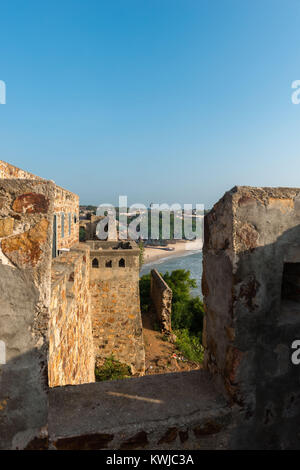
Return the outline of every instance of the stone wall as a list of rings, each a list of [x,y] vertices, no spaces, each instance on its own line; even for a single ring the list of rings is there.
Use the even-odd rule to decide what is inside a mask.
[[[223,386],[232,403],[239,404],[242,410],[231,444],[235,448],[254,448],[279,449],[300,447],[298,428],[300,417],[299,367],[293,365],[290,358],[293,339],[300,338],[300,301],[282,298],[283,271],[286,263],[300,263],[300,189],[236,187],[225,195],[205,218],[205,239],[203,257],[203,289],[205,308],[205,329],[203,337],[205,349],[205,366],[217,379],[219,386]],[[299,286],[299,279],[294,282]]]
[[[138,249],[94,242],[90,246],[90,257],[78,246],[53,262],[52,295],[51,290],[51,275],[54,205],[57,188],[52,182],[24,179],[0,179],[0,341],[5,343],[7,363],[0,365],[0,448],[103,449],[299,449],[300,396],[299,367],[291,363],[291,343],[300,337],[300,305],[299,301],[300,267],[300,189],[236,187],[227,193],[205,218],[205,237],[203,255],[203,290],[205,309],[205,321],[203,337],[205,352],[204,370],[127,379],[120,381],[48,388],[47,361],[50,337],[49,377],[51,385],[62,383],[81,383],[92,379],[92,361],[86,338],[91,338],[91,328],[88,324],[88,273],[90,269],[90,288],[93,298],[93,334],[96,352],[103,358],[113,353],[123,362],[131,365],[135,373],[143,374],[144,358],[138,287],[139,278]]]
[[[91,242],[90,263],[91,271],[90,286],[92,310],[92,315],[95,355],[100,362],[112,354],[120,361],[130,366],[133,374],[143,374],[145,366],[145,356],[143,340],[139,293],[139,250],[133,242],[132,249],[114,249],[116,242]]]
[[[49,357],[48,368],[49,386],[54,387],[69,384],[78,384],[91,382],[95,381],[94,372],[95,360],[93,350],[93,340],[90,310],[89,277],[89,248],[81,244],[75,246],[71,251],[55,259],[52,264],[52,279],[49,332]]]
[[[150,292],[152,303],[153,303],[162,332],[166,334],[170,334],[172,330],[171,322],[172,304],[172,291],[156,269],[151,269],[151,285]]]
[[[47,423],[48,405],[47,391],[48,387],[49,331],[51,291],[51,265],[53,253],[53,227],[55,212],[59,210],[75,212],[78,218],[78,197],[54,184],[4,162],[0,161],[0,340],[5,349],[6,363],[0,365],[0,449],[24,448],[28,443],[45,435]],[[70,349],[68,358],[64,357],[60,363],[53,347],[53,335],[51,335],[51,352],[53,356],[50,366],[51,381],[57,384],[62,376],[60,368],[65,366],[73,375],[73,383],[80,383],[92,380],[94,364],[90,359],[92,349],[91,322],[89,336],[89,352],[85,351],[84,341],[88,331],[88,322],[84,322],[87,316],[89,269],[81,254],[76,262],[74,288],[64,292],[61,280],[61,293],[67,292],[67,311],[61,311],[57,322],[63,321],[69,313],[68,338],[80,338],[75,349]],[[77,240],[78,224],[66,235],[66,244],[69,248]],[[58,368],[53,367],[53,360],[57,360]],[[75,326],[71,324],[71,320],[79,320]],[[52,302],[57,294],[54,287]],[[62,383],[72,383],[68,379]]]
[[[79,196],[52,183],[55,188],[54,211],[56,215],[57,241],[57,250],[64,248],[69,248],[79,241]],[[0,160],[0,179],[16,179],[37,180],[45,182],[47,180]],[[27,211],[30,211],[30,205],[35,204],[33,196],[29,193],[23,195],[21,200],[19,201],[19,205],[22,210],[23,206],[27,205]]]
[[[0,179],[0,340],[6,344],[6,364],[0,365],[0,449],[25,448],[28,441],[44,432],[47,421],[48,404],[47,393],[47,377],[48,329],[50,294],[52,227],[55,185],[41,180],[11,179],[6,180]],[[30,205],[27,197],[30,193]]]
[[[69,248],[79,241],[79,196],[64,189],[56,186],[56,193],[54,209],[56,215],[57,237],[57,249],[59,250],[63,248]]]

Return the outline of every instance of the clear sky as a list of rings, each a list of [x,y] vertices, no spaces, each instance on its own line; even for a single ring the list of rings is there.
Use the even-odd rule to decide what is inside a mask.
[[[80,194],[82,204],[116,203],[119,194],[127,195],[129,204],[138,202],[203,203],[209,207],[234,185],[273,186],[300,186],[300,107],[291,103],[292,82],[300,78],[300,1],[295,0],[45,0],[3,0],[1,4],[0,27],[0,79],[7,83],[7,105],[0,105],[0,158],[49,179]]]

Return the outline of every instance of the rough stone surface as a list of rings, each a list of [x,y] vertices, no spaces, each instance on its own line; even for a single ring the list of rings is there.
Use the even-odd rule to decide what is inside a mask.
[[[2,251],[7,258],[13,263],[18,266],[30,264],[31,266],[35,266],[41,258],[43,251],[43,245],[47,240],[47,234],[49,225],[49,221],[47,219],[43,218],[29,230],[23,233],[2,240]]]
[[[75,439],[81,436],[99,434],[113,436],[112,440],[106,441],[104,447],[100,442],[98,448],[133,450],[134,449],[223,449],[227,447],[232,427],[232,419],[236,411],[228,407],[224,398],[216,389],[208,373],[204,371],[193,371],[181,373],[164,374],[77,386],[51,389],[49,397],[50,408],[49,421],[49,436],[52,448],[58,448],[61,439]]]
[[[172,299],[172,291],[155,268],[151,272],[151,281],[150,294],[162,332],[167,334],[171,334],[172,330],[171,321]]]
[[[24,213],[47,213],[49,206],[49,200],[47,200],[43,194],[32,193],[28,193],[17,197],[14,202],[12,207],[15,212]]]
[[[14,219],[11,217],[6,217],[2,219],[0,219],[0,238],[6,237],[12,234],[13,233],[14,223]]]
[[[55,195],[54,184],[41,180],[19,179],[0,180],[0,221],[9,221],[9,230],[2,231],[0,258],[0,340],[4,342],[6,351],[6,364],[0,364],[0,449],[25,448],[29,442],[42,437],[43,431],[47,425],[48,404],[47,391],[47,365],[48,343],[47,339],[50,292],[52,221],[53,202]],[[29,192],[40,193],[49,200],[49,214],[38,214],[20,213],[16,219],[12,204],[16,197]]]
[[[205,330],[203,335],[205,346],[205,367],[215,376],[219,386],[223,386],[231,401],[240,405],[243,411],[235,433],[231,436],[231,445],[235,448],[295,449],[300,447],[300,438],[297,430],[300,419],[300,408],[297,398],[299,394],[299,373],[289,357],[293,340],[300,337],[300,306],[297,291],[299,283],[298,270],[285,269],[286,263],[300,263],[299,249],[300,231],[300,189],[288,188],[265,188],[235,187],[219,201],[205,218],[206,234],[203,255],[203,277],[205,312]],[[293,412],[289,413],[289,406],[293,407]],[[285,299],[286,290],[290,295]]]
[[[88,242],[91,248],[90,257],[90,284],[93,330],[95,353],[98,364],[102,363],[104,359],[112,354],[121,362],[130,366],[133,374],[143,375],[145,368],[145,358],[140,307],[139,290],[139,250],[135,242],[130,242],[131,249],[116,249],[118,242]]]
[[[89,283],[89,248],[78,244],[69,252],[53,261],[52,266],[52,279],[49,332],[49,350],[48,373],[50,387],[60,386],[70,384],[81,384],[95,381],[94,369],[95,363],[90,306]]]

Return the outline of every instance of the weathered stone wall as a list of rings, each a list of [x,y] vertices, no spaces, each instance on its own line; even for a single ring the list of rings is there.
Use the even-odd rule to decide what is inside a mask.
[[[6,364],[0,365],[0,449],[23,448],[34,437],[40,435],[47,424],[47,377],[48,327],[50,296],[51,254],[53,205],[55,194],[55,184],[39,180],[13,179],[6,180],[0,179],[0,340],[6,344]],[[28,203],[28,194],[30,194],[30,203]]]
[[[291,345],[294,339],[300,338],[300,302],[282,299],[282,286],[284,263],[300,263],[300,189],[236,187],[225,195],[205,218],[205,237],[203,263],[203,288],[206,316],[204,337],[205,347],[205,367],[219,379],[219,384],[223,384],[232,402],[243,408],[230,444],[235,448],[267,448],[280,449],[300,447],[298,431],[300,413],[299,370],[291,363]]]
[[[114,249],[116,244],[92,242],[90,256],[78,246],[53,262],[52,299],[51,298],[51,274],[54,204],[57,188],[53,183],[40,180],[0,179],[0,340],[5,343],[7,363],[0,365],[0,448],[109,449],[299,449],[300,396],[299,387],[299,367],[291,363],[291,344],[300,337],[299,271],[300,266],[300,189],[235,187],[219,201],[205,218],[205,239],[203,255],[203,290],[206,315],[203,338],[205,349],[205,370],[186,373],[143,377],[114,382],[84,384],[68,387],[47,388],[48,337],[50,332],[49,380],[51,385],[63,383],[81,383],[92,379],[92,360],[87,338],[91,338],[91,328],[88,324],[88,273],[90,269],[90,287],[93,297],[93,334],[96,352],[103,358],[112,353],[121,361],[131,365],[135,373],[143,374],[144,358],[138,288],[139,276],[139,249]]]
[[[64,248],[69,248],[79,241],[79,196],[56,185],[52,182],[55,188],[54,211],[56,215],[57,239],[57,250]],[[0,160],[0,179],[17,179],[38,180],[46,182],[46,180],[40,177]],[[35,202],[31,200],[32,195],[29,193],[23,195],[19,204],[21,208],[25,203],[27,207],[27,211],[30,211],[30,205]]]
[[[143,340],[139,293],[139,249],[132,242],[133,249],[114,249],[116,242],[91,242],[90,263],[90,287],[92,307],[92,317],[95,354],[100,361],[112,354],[120,361],[131,366],[132,374],[143,374],[145,366],[145,356]],[[97,259],[97,266],[93,265]],[[125,265],[120,267],[120,262]]]
[[[151,269],[151,282],[150,293],[151,299],[153,303],[161,329],[163,333],[170,334],[172,330],[171,322],[172,304],[172,291],[156,269]]]
[[[52,264],[52,282],[50,312],[49,339],[49,359],[48,366],[49,386],[54,387],[69,384],[77,384],[95,382],[94,371],[95,361],[93,349],[93,340],[90,307],[89,280],[89,247],[82,245],[77,245],[69,252],[56,258]]]

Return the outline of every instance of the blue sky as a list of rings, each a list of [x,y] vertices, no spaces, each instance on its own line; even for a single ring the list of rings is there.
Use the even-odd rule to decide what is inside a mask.
[[[25,1],[1,1],[0,32],[0,79],[7,83],[7,105],[0,105],[0,158],[49,179],[80,194],[82,203],[116,203],[119,194],[127,194],[129,204],[136,202],[203,203],[209,207],[234,185],[273,186],[300,186],[300,107],[291,103],[291,83],[300,78],[300,0],[95,0]]]

